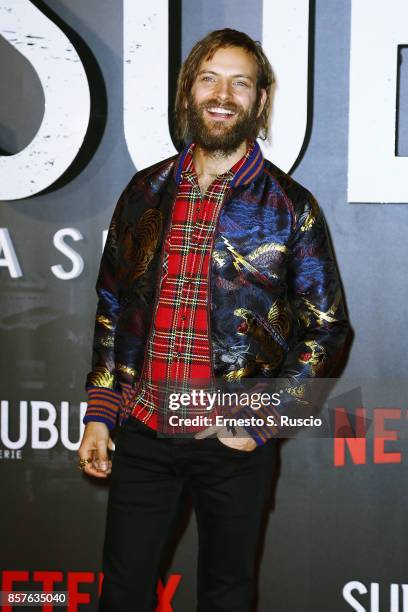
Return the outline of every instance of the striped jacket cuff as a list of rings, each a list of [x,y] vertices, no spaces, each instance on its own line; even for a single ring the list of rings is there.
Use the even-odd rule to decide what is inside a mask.
[[[101,422],[106,424],[111,431],[116,425],[117,415],[122,397],[120,392],[107,388],[94,386],[94,387],[87,387],[88,399],[88,406],[83,421],[84,424],[93,421]]]
[[[239,418],[243,418],[252,420],[256,419],[257,424],[245,425],[243,427],[247,432],[255,441],[258,446],[262,446],[264,444],[270,439],[276,436],[277,432],[277,428],[267,424],[267,421],[264,415],[261,414],[249,406],[239,412]]]

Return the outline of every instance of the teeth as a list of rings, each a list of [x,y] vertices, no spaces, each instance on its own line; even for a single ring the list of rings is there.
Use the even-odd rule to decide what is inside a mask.
[[[219,107],[214,107],[216,108],[208,108],[209,112],[217,113],[222,114],[234,114],[234,112],[230,110]]]

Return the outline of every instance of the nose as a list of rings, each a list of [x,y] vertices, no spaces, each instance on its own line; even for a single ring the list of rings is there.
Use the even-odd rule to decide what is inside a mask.
[[[226,79],[219,79],[218,83],[217,84],[216,94],[219,99],[224,101],[228,99],[231,95],[230,82]]]

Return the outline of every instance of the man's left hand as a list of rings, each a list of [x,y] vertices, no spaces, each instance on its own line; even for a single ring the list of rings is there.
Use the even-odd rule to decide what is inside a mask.
[[[216,433],[219,441],[233,449],[251,452],[257,447],[256,443],[249,435],[243,427],[236,427],[236,435],[234,436],[224,426],[218,427],[214,425],[209,427],[204,430],[197,433],[194,437],[197,439],[202,439],[207,437]]]

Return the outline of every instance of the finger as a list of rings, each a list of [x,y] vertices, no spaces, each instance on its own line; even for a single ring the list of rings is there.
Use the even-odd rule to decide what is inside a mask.
[[[194,437],[197,439],[202,439],[215,434],[219,430],[218,426],[213,425],[197,433]]]
[[[86,456],[84,452],[81,452],[80,455],[81,455],[80,460],[88,460],[88,463],[81,467],[79,461],[77,467],[84,473],[90,476],[106,478],[106,476],[110,473],[110,469],[103,471],[98,471],[93,464],[94,458],[88,452]]]
[[[220,437],[219,439],[222,443],[231,448],[238,450],[249,452],[253,451],[257,445],[253,440],[249,439],[245,440],[227,437]]]
[[[97,448],[94,456],[92,464],[95,469],[104,472],[109,473],[111,468],[111,461],[108,456],[108,452],[107,449],[108,445],[106,439],[97,440],[96,444]]]
[[[92,462],[92,467],[99,471],[105,472],[109,472],[111,469],[112,463],[110,460],[106,461],[99,461],[96,457]]]
[[[82,467],[80,465],[81,462],[86,461],[90,463],[92,462],[93,458],[93,449],[89,447],[87,447],[81,446],[78,451],[79,460],[78,463],[78,467]]]
[[[109,437],[108,444],[108,446],[109,450],[114,451],[115,449],[115,444],[112,439],[112,438]]]
[[[233,438],[241,440],[250,439],[250,435],[249,434],[243,427],[239,426],[237,426],[235,431],[235,435],[232,436]],[[229,433],[225,427],[225,435],[231,437],[230,431]]]
[[[93,467],[92,463],[90,463],[85,466],[82,470],[83,473],[89,476],[95,477],[98,478],[106,478],[110,474],[110,470],[102,471],[99,470],[94,467]]]
[[[103,462],[103,463],[108,461],[108,457],[107,448],[108,447],[107,440],[103,439],[98,439],[96,442],[96,450],[95,454],[97,459],[101,462]]]

